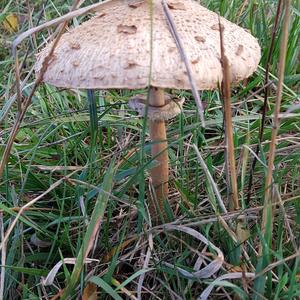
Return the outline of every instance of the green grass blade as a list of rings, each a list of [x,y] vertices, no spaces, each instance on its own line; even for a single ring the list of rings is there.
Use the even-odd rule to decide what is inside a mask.
[[[115,300],[123,300],[113,288],[102,279],[99,277],[94,276],[90,278],[89,281],[95,284],[101,288]]]
[[[104,178],[103,187],[103,191],[99,193],[90,221],[83,239],[83,241],[77,257],[76,263],[75,265],[69,281],[62,295],[61,299],[66,299],[74,293],[74,290],[77,284],[84,266],[84,261],[87,255],[89,250],[89,246],[96,233],[95,228],[100,225],[100,223],[103,219],[104,214],[106,209],[110,193],[113,186],[114,166],[114,160],[110,165]]]

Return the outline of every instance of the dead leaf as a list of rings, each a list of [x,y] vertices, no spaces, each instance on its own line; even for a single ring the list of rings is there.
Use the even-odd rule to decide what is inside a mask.
[[[40,248],[47,248],[51,246],[52,244],[52,242],[50,241],[45,241],[38,238],[36,234],[33,234],[30,239],[30,242],[34,245]]]
[[[248,230],[243,222],[239,222],[237,223],[236,234],[240,242],[242,243],[249,239],[250,235],[250,234],[249,230]]]
[[[83,297],[82,295],[82,300],[95,300],[99,299],[97,297],[97,287],[94,283],[88,282],[84,290]]]
[[[4,29],[11,33],[13,32],[17,32],[19,29],[19,23],[18,16],[15,14],[10,14],[4,19],[3,24]]]
[[[116,253],[123,250],[134,241],[135,241],[138,236],[135,236],[131,238],[127,240],[126,240],[121,244],[117,246],[112,248],[111,251],[110,251],[104,256],[103,261],[104,262],[109,262],[113,257]]]

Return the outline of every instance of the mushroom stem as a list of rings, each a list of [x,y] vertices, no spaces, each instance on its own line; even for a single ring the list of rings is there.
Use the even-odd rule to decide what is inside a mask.
[[[168,145],[166,133],[166,128],[165,121],[159,120],[160,121],[155,121],[148,119],[150,135],[152,142],[152,148],[151,150],[152,156],[158,163],[158,165],[150,170],[151,178],[155,193],[153,201],[150,205],[150,211],[151,215],[157,218],[161,215],[163,217],[165,216],[164,209],[164,202],[168,196],[168,181],[169,177],[168,162],[168,154],[167,149]],[[150,87],[149,105],[159,107],[166,105],[165,101],[164,90],[159,88]]]

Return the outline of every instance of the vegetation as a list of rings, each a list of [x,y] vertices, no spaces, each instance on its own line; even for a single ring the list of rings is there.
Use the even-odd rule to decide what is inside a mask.
[[[0,298],[7,299],[56,299],[60,297],[74,299],[80,295],[85,299],[96,293],[100,299],[195,299],[211,288],[210,299],[298,299],[300,295],[299,235],[300,231],[300,119],[299,98],[300,66],[299,58],[300,14],[298,1],[292,2],[281,112],[281,123],[278,134],[273,174],[273,210],[262,225],[262,217],[272,126],[278,82],[278,66],[284,14],[281,10],[270,63],[270,79],[266,118],[262,143],[259,138],[264,99],[265,71],[272,40],[272,32],[276,17],[277,2],[269,0],[200,1],[206,6],[249,30],[257,37],[262,48],[262,59],[257,72],[248,80],[232,88],[233,133],[241,209],[224,213],[218,204],[220,199],[229,209],[229,195],[224,138],[224,121],[223,98],[219,91],[203,92],[201,96],[205,106],[206,129],[201,129],[197,108],[190,91],[173,91],[177,96],[187,98],[182,114],[168,124],[170,171],[170,207],[166,207],[168,221],[163,225],[152,226],[147,206],[151,185],[148,181],[150,169],[154,164],[150,156],[149,135],[144,123],[127,105],[128,99],[138,91],[95,91],[96,106],[89,105],[86,91],[60,90],[42,83],[35,93],[19,130],[0,183],[0,213],[1,263]],[[11,53],[11,43],[17,35],[31,27],[66,13],[72,5],[72,1],[47,0],[29,1],[1,0],[0,5],[0,157],[3,152],[17,116],[14,60]],[[49,28],[23,42],[18,55],[22,64],[21,79],[25,82],[22,98],[28,97],[33,86],[35,54],[43,47],[44,40],[56,30]],[[248,185],[254,156],[258,158],[254,171],[250,197],[248,197]],[[74,19],[69,25],[77,25],[88,16],[83,16]],[[53,268],[60,262],[61,266],[56,273]],[[101,224],[99,234],[94,230]],[[84,1],[85,5],[98,1]],[[260,151],[255,155],[257,144]]]

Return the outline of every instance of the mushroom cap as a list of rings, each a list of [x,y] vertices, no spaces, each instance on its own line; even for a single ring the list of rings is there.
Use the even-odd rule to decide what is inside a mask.
[[[185,65],[182,60],[173,37],[170,32],[164,12],[161,0],[149,0],[111,0],[103,3],[94,17],[66,33],[61,38],[43,78],[44,81],[58,87],[69,88],[100,89],[118,88],[123,89],[138,89],[152,86],[161,88],[190,89],[190,84]],[[167,0],[167,4],[191,66],[192,74],[198,90],[205,90],[217,88],[222,79],[222,69],[220,61],[220,45],[219,16],[193,0]],[[242,28],[221,17],[221,23],[224,28],[224,41],[225,53],[229,61],[231,73],[231,82],[237,82],[248,77],[256,70],[261,56],[258,42],[252,35]],[[36,73],[40,72],[42,64],[52,45],[50,42],[37,56]]]

